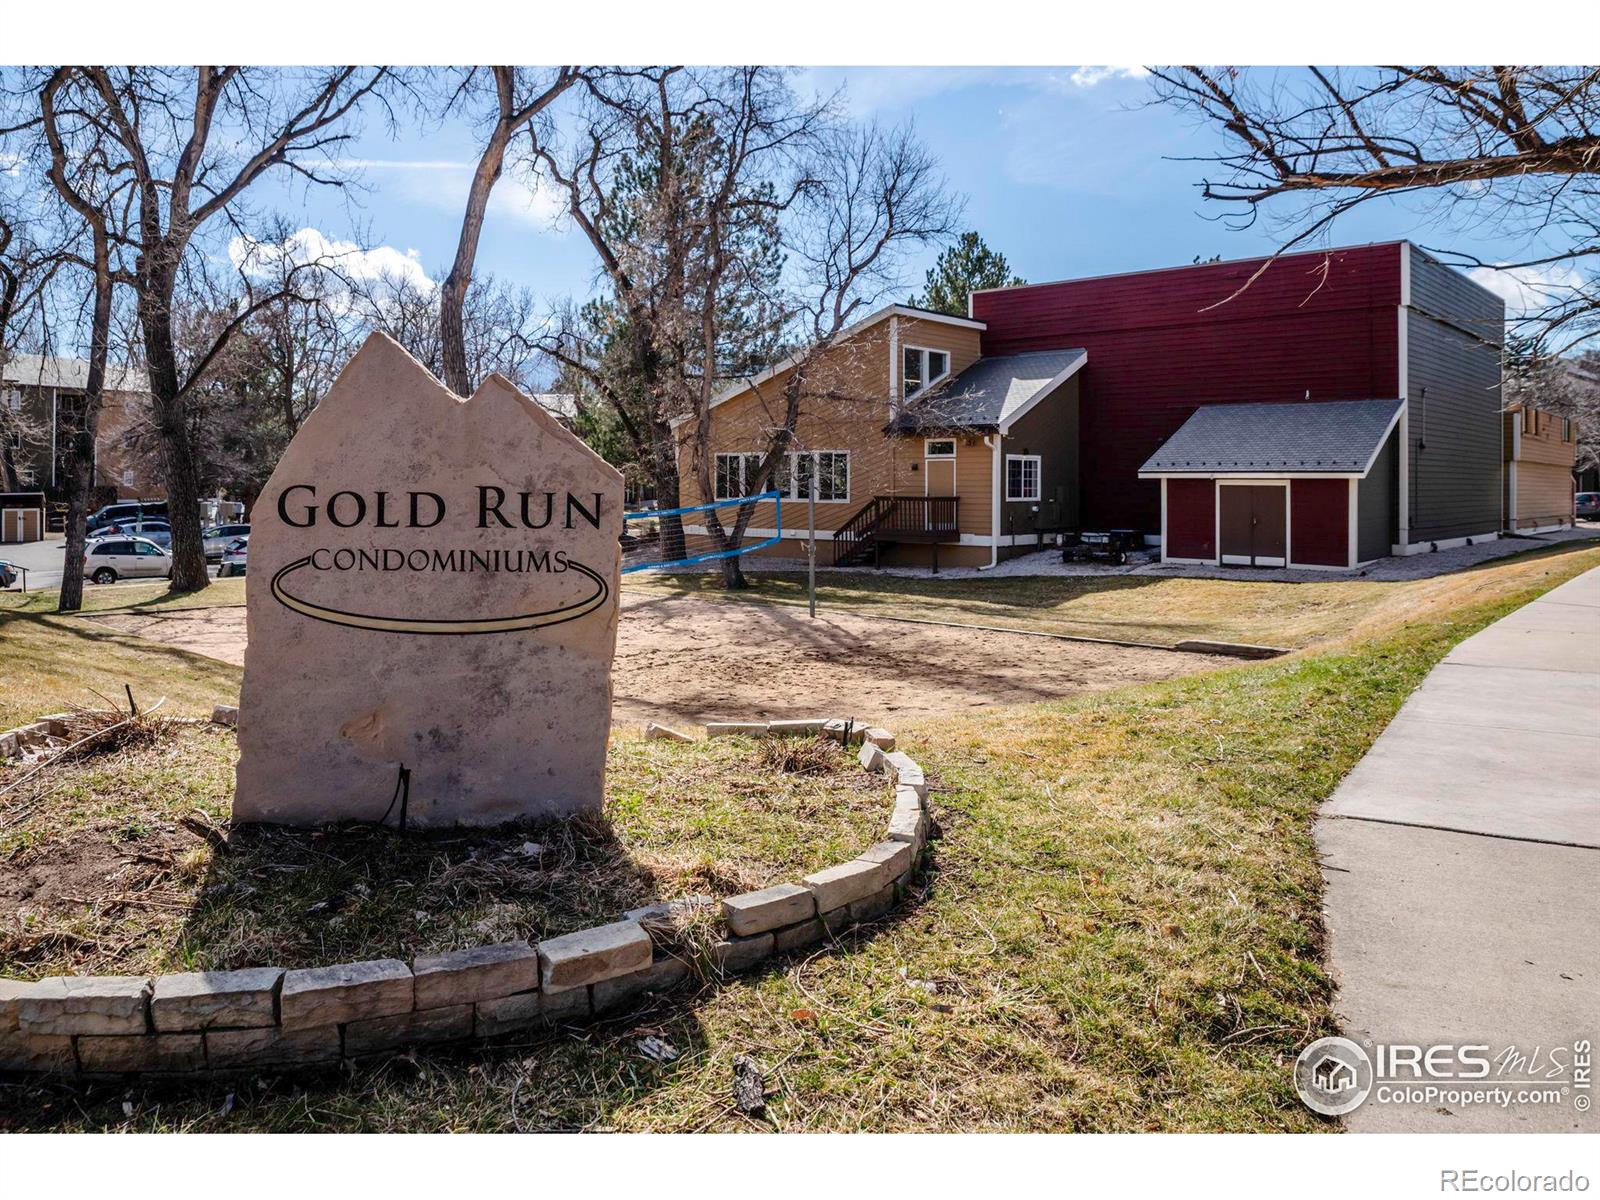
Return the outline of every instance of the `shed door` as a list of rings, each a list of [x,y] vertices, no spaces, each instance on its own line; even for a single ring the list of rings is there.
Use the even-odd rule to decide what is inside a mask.
[[[1220,548],[1222,563],[1231,565],[1284,566],[1286,562],[1287,525],[1287,486],[1280,484],[1250,485],[1223,484],[1218,487],[1219,497]]]

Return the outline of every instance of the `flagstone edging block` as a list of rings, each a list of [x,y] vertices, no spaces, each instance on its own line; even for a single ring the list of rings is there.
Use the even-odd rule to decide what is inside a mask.
[[[487,945],[417,956],[410,964],[393,958],[287,970],[277,967],[140,976],[58,976],[32,982],[0,978],[0,1071],[101,1078],[188,1076],[321,1067],[403,1051],[409,1047],[500,1037],[609,1014],[692,981],[749,971],[774,955],[810,949],[847,928],[885,916],[905,895],[918,867],[930,831],[925,774],[887,731],[838,718],[720,722],[707,726],[707,736],[823,736],[859,750],[859,764],[896,785],[884,838],[854,858],[792,881],[716,901],[705,896],[633,909],[624,919],[544,940]],[[719,912],[722,936],[690,953],[670,947],[674,918]]]

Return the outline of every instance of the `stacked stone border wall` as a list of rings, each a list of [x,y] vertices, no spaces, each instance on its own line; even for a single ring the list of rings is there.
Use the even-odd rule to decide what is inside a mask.
[[[678,988],[707,969],[719,976],[747,971],[769,957],[818,945],[829,936],[887,913],[904,895],[922,859],[930,828],[925,774],[886,730],[834,718],[708,723],[706,735],[826,736],[856,749],[861,767],[892,782],[895,797],[883,839],[856,857],[799,879],[717,901],[697,897],[630,910],[622,920],[537,942],[510,942],[418,956],[410,962],[382,959],[303,969],[265,967],[157,976],[57,976],[30,982],[0,978],[0,1070],[88,1078],[196,1075],[305,1068],[376,1057],[422,1045],[485,1039],[620,1010],[644,995]],[[662,929],[687,908],[718,908],[716,936],[693,961],[657,944],[650,928]],[[691,741],[684,733],[651,724],[645,736]],[[232,725],[236,711],[220,705],[212,720]]]

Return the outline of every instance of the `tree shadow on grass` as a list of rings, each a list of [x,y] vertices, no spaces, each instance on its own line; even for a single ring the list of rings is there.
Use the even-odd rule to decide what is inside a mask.
[[[365,1059],[296,1070],[274,1068],[202,1077],[113,1081],[0,1079],[0,1130],[431,1132],[445,1130],[552,1132],[604,1129],[626,1108],[702,1069],[714,1046],[699,1012],[732,979],[699,957],[687,979],[666,992],[627,996],[610,1009],[481,1041],[419,1047]],[[522,826],[467,834],[406,834],[367,826],[298,831],[258,826],[234,832],[181,935],[197,966],[310,965],[389,955],[407,960],[429,948],[549,935],[620,917],[623,910],[655,899],[651,871],[629,859],[602,820]],[[844,953],[904,918],[904,907],[831,938],[821,953]],[[708,1106],[698,1094],[685,1097],[683,1132],[729,1115],[731,1091]],[[490,894],[500,923],[458,938],[443,934],[479,912]],[[756,982],[815,949],[768,960],[740,978]],[[534,868],[506,861],[529,842],[547,847]],[[421,922],[417,905],[449,903],[458,909]],[[688,959],[693,951],[669,938],[656,954]]]
[[[509,825],[492,829],[400,832],[390,827],[354,823],[311,830],[262,825],[238,827],[214,854],[205,880],[177,938],[177,954],[194,968],[223,969],[269,964],[291,968],[383,957],[404,958],[445,949],[519,939],[534,941],[620,918],[623,911],[656,901],[662,881],[623,847],[606,820],[599,817]]]

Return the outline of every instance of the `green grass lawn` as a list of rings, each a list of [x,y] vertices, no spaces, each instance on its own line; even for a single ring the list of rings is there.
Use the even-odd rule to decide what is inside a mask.
[[[1600,561],[1600,550],[1568,548],[1486,566],[1348,625],[1343,638],[1291,657],[1055,703],[922,722],[898,732],[929,772],[940,831],[920,894],[891,917],[818,953],[772,964],[760,973],[592,1026],[454,1054],[431,1054],[313,1079],[236,1081],[192,1088],[25,1086],[0,1093],[0,1123],[19,1128],[146,1130],[736,1130],[757,1125],[730,1107],[731,1059],[742,1052],[762,1061],[775,1091],[764,1127],[785,1130],[959,1131],[1334,1130],[1295,1099],[1289,1065],[1305,1043],[1334,1029],[1322,959],[1321,880],[1310,833],[1316,810],[1432,666],[1461,638]],[[669,1041],[682,1056],[660,1065],[637,1050],[645,1032]],[[667,848],[695,843],[694,822],[679,816],[660,830]],[[114,802],[100,816],[140,819]]]
[[[0,593],[0,729],[10,728],[75,704],[96,704],[95,692],[122,702],[125,685],[132,688],[139,703],[148,706],[165,696],[164,712],[174,714],[208,714],[216,703],[236,702],[241,675],[239,667],[118,632],[83,616],[56,616],[57,591],[28,593]],[[131,609],[135,611],[242,604],[244,579],[219,580],[196,595],[171,595],[164,581],[100,587],[85,585],[84,613]]]

